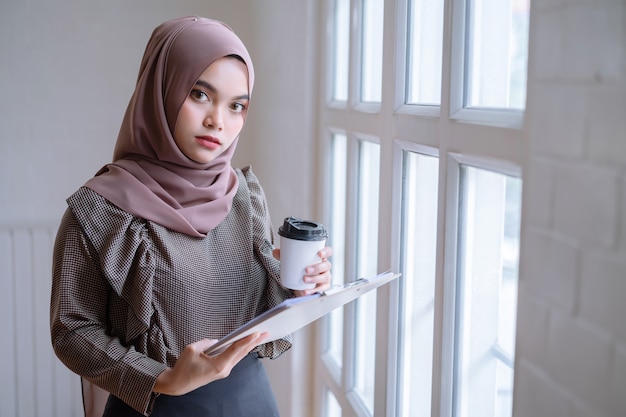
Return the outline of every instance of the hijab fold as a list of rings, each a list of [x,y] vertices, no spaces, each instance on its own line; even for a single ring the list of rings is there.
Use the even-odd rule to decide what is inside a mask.
[[[198,78],[211,63],[220,58],[231,55],[239,56],[248,68],[248,92],[251,96],[254,79],[253,65],[246,48],[234,32],[222,22],[199,17],[185,17],[164,22],[154,30],[144,53],[135,90],[130,100],[120,129],[113,156],[113,162],[103,167],[85,185],[125,211],[190,236],[203,237],[227,216],[238,187],[238,178],[230,163],[237,144],[238,138],[222,153],[209,163],[203,164],[195,162],[182,153],[176,144],[173,135],[179,110]]]

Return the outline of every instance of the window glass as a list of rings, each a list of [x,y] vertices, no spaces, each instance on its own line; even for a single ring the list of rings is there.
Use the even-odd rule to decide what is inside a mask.
[[[384,0],[363,0],[362,44],[361,91],[361,101],[377,103],[381,101],[382,60],[383,56],[383,30]]]
[[[379,184],[379,171],[380,147],[377,143],[361,141],[359,147],[358,209],[357,216],[357,273],[358,277],[372,276],[377,274]],[[373,413],[374,393],[374,386],[376,319],[376,291],[372,291],[356,299],[355,366],[354,387],[360,398],[368,409]]]
[[[343,134],[334,134],[331,139],[331,170],[330,177],[332,181],[330,189],[331,194],[330,201],[330,211],[328,229],[330,231],[328,244],[333,248],[333,285],[338,285],[344,283],[345,267],[346,193],[347,187],[347,137]],[[328,323],[328,338],[327,351],[337,366],[341,366],[342,362],[343,340],[343,307],[332,311],[329,316]]]
[[[438,158],[405,151],[403,169],[402,242],[402,276],[400,280],[400,341],[398,379],[398,416],[407,417],[431,417],[431,411],[435,282],[437,228]]]
[[[530,0],[468,0],[468,30],[467,71],[466,78],[468,82],[466,89],[465,106],[472,108],[524,109],[526,97],[526,77],[528,46],[529,14]]]
[[[347,101],[348,95],[348,74],[349,52],[350,7],[350,0],[334,0],[333,29],[332,45],[333,57],[332,61],[333,65],[332,72],[332,99],[335,101]]]
[[[327,389],[325,397],[325,402],[324,417],[342,417],[342,412],[341,408],[336,398],[331,391]]]
[[[388,290],[369,293],[324,317],[316,350],[315,396],[322,404],[314,410],[321,417],[357,416],[430,417],[438,412],[454,417],[510,417],[512,411],[521,179],[495,171],[509,172],[509,162],[522,167],[526,157],[518,145],[523,139],[523,110],[525,103],[529,0],[325,0],[323,21],[317,26],[321,43],[317,84],[323,81],[324,93],[316,110],[317,132],[333,132],[322,153],[323,184],[324,221],[330,230],[329,243],[333,248],[333,284],[340,284],[390,269],[403,274]],[[450,173],[458,168],[459,176],[439,175],[439,171]],[[498,161],[487,170],[482,161]],[[394,321],[377,326],[384,316]]]
[[[456,352],[454,396],[456,417],[487,416],[510,417],[512,412],[513,367],[517,297],[519,240],[521,206],[521,179],[468,166],[462,166],[459,220],[459,249],[457,293]]]
[[[442,50],[443,28],[443,14],[444,4],[443,0],[409,0],[408,26],[407,41],[408,48],[407,59],[407,89],[405,102],[409,104],[432,105],[440,105],[441,87]]]

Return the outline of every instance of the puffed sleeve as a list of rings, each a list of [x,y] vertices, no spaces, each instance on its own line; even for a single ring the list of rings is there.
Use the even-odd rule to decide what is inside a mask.
[[[144,295],[126,294],[127,289],[141,287],[136,285],[125,285],[121,277],[128,276],[129,270],[141,270],[144,265],[150,263],[148,252],[140,239],[135,239],[136,244],[128,246],[129,239],[116,240],[109,235],[98,244],[86,237],[83,227],[72,210],[68,208],[60,225],[54,247],[50,315],[52,344],[56,355],[70,370],[121,399],[139,412],[148,415],[151,410],[155,395],[152,391],[158,375],[168,367],[137,351],[128,340],[146,328],[150,314],[144,305],[149,302]],[[134,307],[126,319],[128,334],[118,336],[112,331],[109,311],[111,299],[116,298],[135,297]],[[103,274],[103,257],[94,244],[113,249],[117,243],[125,245],[117,250],[138,255],[129,265],[115,264],[119,268],[114,277]],[[137,231],[122,230],[117,236],[137,234]],[[123,218],[117,218],[129,228],[137,226]],[[129,274],[139,280],[146,279],[139,274]],[[107,224],[113,229],[121,225]]]
[[[246,183],[249,190],[252,206],[253,228],[253,242],[255,254],[266,270],[268,281],[266,292],[267,309],[274,307],[286,299],[293,297],[293,292],[281,286],[279,277],[280,263],[273,255],[274,243],[274,236],[269,211],[264,192],[258,179],[249,167],[242,169],[243,179]],[[268,357],[275,359],[292,347],[292,338],[290,334],[285,338],[261,345],[256,349],[260,357]]]

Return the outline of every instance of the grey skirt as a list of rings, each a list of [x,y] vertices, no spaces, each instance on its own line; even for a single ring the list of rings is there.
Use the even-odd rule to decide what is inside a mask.
[[[156,398],[151,417],[280,417],[274,395],[271,389],[265,370],[256,353],[251,353],[238,363],[227,378],[212,382],[189,393],[181,396],[175,396],[161,395]],[[103,417],[139,417],[144,416],[114,396],[110,395],[104,412]]]

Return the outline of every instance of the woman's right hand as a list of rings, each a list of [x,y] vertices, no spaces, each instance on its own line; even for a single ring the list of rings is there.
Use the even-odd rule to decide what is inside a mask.
[[[167,369],[158,376],[153,391],[157,393],[176,396],[185,394],[216,380],[226,378],[230,373],[233,367],[249,353],[255,347],[263,342],[268,337],[267,333],[254,333],[234,343],[220,354],[215,356],[207,356],[204,352],[217,341],[212,339],[204,339],[186,346],[178,359],[175,366]]]

